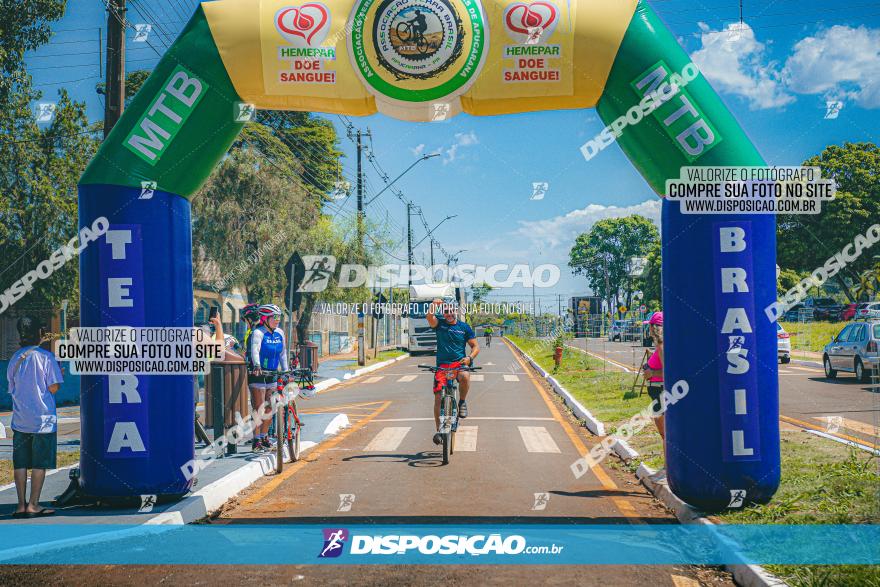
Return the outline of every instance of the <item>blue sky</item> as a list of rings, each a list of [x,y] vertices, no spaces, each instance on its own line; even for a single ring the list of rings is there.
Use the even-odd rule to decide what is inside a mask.
[[[371,129],[374,158],[393,179],[422,153],[441,152],[441,156],[421,163],[397,183],[406,196],[422,207],[431,227],[447,215],[458,214],[434,233],[448,252],[467,249],[460,261],[479,264],[502,262],[556,263],[563,267],[560,286],[544,293],[544,305],[556,306],[555,295],[584,294],[585,282],[570,275],[564,265],[571,242],[600,218],[640,212],[656,220],[659,210],[657,198],[617,147],[607,149],[587,163],[578,148],[604,128],[594,111],[547,112],[491,118],[460,115],[441,123],[404,123],[380,115],[350,120],[358,127]],[[774,165],[797,165],[829,144],[847,141],[877,141],[880,128],[880,2],[849,0],[831,5],[817,0],[744,2],[744,25],[740,28],[738,0],[653,0],[653,6],[712,83],[767,160]],[[43,101],[51,101],[58,87],[65,86],[75,99],[86,101],[91,120],[101,119],[104,105],[93,89],[98,80],[98,27],[106,28],[106,14],[99,0],[69,0],[67,16],[53,27],[58,32],[49,44],[27,57],[34,81],[45,94]],[[129,0],[129,20],[133,23],[157,23],[149,37],[150,44],[133,42],[133,31],[128,31],[128,70],[152,67],[197,3],[192,0]],[[403,231],[406,222],[404,205],[387,190],[366,212],[372,218],[384,224],[402,245],[390,253],[405,258]],[[330,116],[339,131],[346,157],[341,172],[354,184],[355,167],[354,144],[346,138],[341,118]],[[370,164],[365,161],[369,189],[373,194],[384,185]],[[840,100],[844,105],[837,119],[825,119],[826,100]],[[542,200],[531,200],[533,182],[547,182],[550,188]],[[494,293],[495,299],[530,298],[521,289]],[[419,219],[413,218],[417,241],[425,235]],[[342,215],[353,213],[354,197],[345,202]],[[418,262],[428,252],[426,240],[416,252]]]

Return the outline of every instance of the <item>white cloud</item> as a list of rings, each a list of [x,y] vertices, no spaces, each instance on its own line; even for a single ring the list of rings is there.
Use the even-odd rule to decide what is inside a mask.
[[[720,92],[738,95],[748,100],[751,109],[779,108],[792,102],[796,99],[785,91],[776,62],[768,60],[765,45],[756,39],[753,29],[748,24],[732,23],[720,31],[713,30],[705,23],[699,22],[701,46],[692,56],[693,61]]]
[[[424,144],[420,144],[415,147],[410,149],[410,150],[414,156],[418,156],[421,155],[424,150],[426,145]]]
[[[880,108],[880,29],[870,29],[863,26],[856,28],[837,25],[797,42],[785,65],[785,77],[790,90],[804,94],[822,94],[829,98],[847,98],[866,108]]]
[[[646,217],[659,226],[660,222],[661,199],[655,198],[632,206],[622,207],[591,204],[582,209],[574,210],[563,215],[548,219],[535,221],[519,221],[520,227],[513,233],[516,237],[528,239],[535,246],[544,249],[563,246],[566,253],[575,240],[580,234],[589,230],[597,221],[608,218],[615,218],[638,214]]]
[[[480,143],[474,131],[472,130],[467,133],[456,133],[454,136],[454,141],[452,145],[448,147],[442,147],[434,152],[443,153],[442,161],[444,165],[446,165],[456,160],[458,156],[459,149],[463,147],[468,147]]]

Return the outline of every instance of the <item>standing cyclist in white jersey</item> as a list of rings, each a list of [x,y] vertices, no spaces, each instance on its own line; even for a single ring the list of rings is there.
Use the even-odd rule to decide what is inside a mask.
[[[261,405],[265,406],[261,425],[252,442],[252,450],[272,448],[268,435],[272,415],[271,402],[272,392],[276,384],[276,372],[289,370],[288,351],[286,341],[282,330],[278,328],[282,313],[280,308],[273,304],[259,306],[260,324],[249,337],[249,349],[253,370],[249,378],[249,384],[257,408]]]

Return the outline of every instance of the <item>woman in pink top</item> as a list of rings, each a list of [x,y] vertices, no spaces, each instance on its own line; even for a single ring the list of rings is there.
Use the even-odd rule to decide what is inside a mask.
[[[648,394],[659,408],[659,402],[663,389],[663,312],[655,312],[649,320],[649,335],[653,340],[655,348],[644,367],[644,376],[648,382]],[[658,429],[661,438],[665,439],[664,416],[659,410],[655,410],[654,421]]]

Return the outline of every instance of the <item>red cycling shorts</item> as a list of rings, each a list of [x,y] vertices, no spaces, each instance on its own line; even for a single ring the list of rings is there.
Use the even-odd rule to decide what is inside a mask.
[[[447,368],[450,370],[445,370],[445,369],[437,371],[434,375],[434,386],[433,391],[435,394],[440,392],[446,384],[448,374],[452,373],[453,377],[457,377],[458,373],[457,368],[462,366],[462,362],[454,362],[452,363],[443,363],[438,366],[441,368]]]

